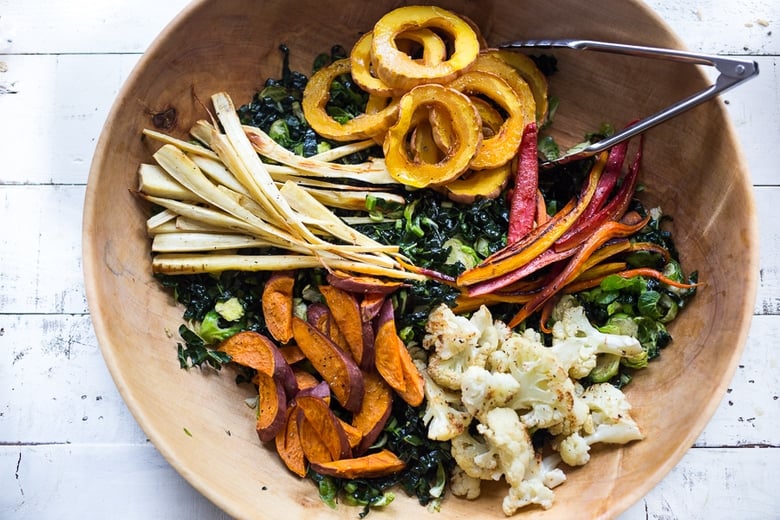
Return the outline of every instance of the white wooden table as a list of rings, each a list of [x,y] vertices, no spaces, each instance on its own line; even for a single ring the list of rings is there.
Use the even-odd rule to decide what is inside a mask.
[[[85,1],[0,0],[0,519],[218,519],[227,517],[185,482],[155,450],[124,405],[104,365],[91,325],[83,288],[80,242],[82,205],[93,148],[115,94],[144,49],[171,18],[186,4],[186,0]],[[780,494],[777,490],[780,445],[780,225],[775,204],[780,197],[780,97],[778,86],[780,3],[775,0],[650,0],[650,5],[680,34],[691,50],[754,56],[762,68],[759,78],[724,96],[751,167],[760,222],[761,272],[754,320],[746,349],[728,392],[712,421],[678,466],[646,497],[621,516],[621,520],[658,519],[780,519]]]

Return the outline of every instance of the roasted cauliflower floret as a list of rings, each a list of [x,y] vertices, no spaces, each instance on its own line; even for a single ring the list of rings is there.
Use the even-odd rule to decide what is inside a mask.
[[[519,383],[521,390],[509,406],[521,412],[521,420],[525,426],[532,430],[547,428],[554,434],[570,433],[579,429],[587,416],[588,410],[575,391],[575,385],[549,348],[542,344],[537,334],[526,331],[524,335],[516,334],[502,343],[500,347],[491,355],[489,367],[498,372],[511,374]]]
[[[498,480],[502,475],[502,469],[499,463],[499,458],[497,453],[483,440],[475,438],[467,431],[452,439],[451,444],[451,453],[458,466],[470,477],[482,480]]]
[[[595,368],[598,354],[605,354],[617,356],[633,367],[645,366],[647,362],[647,352],[636,338],[628,335],[602,333],[591,324],[584,311],[573,296],[568,295],[563,297],[555,307],[552,316],[555,322],[552,328],[553,344],[551,349],[571,378],[579,379],[585,377]]]
[[[495,324],[487,307],[482,307],[469,318],[456,315],[445,305],[440,305],[430,314],[423,343],[423,347],[431,352],[428,361],[428,372],[431,378],[442,387],[452,390],[460,390],[460,380],[464,371],[471,366],[485,366],[489,356],[508,333],[509,329],[504,324]]]
[[[630,414],[631,407],[624,393],[619,389],[608,383],[593,384],[582,393],[582,399],[587,405],[590,411],[590,417],[581,431],[559,437],[554,444],[554,448],[559,452],[564,462],[572,466],[584,465],[590,460],[590,446],[596,443],[624,444],[636,440],[642,440],[644,436]]]
[[[428,435],[430,439],[442,441],[449,440],[464,432],[472,421],[472,414],[465,410],[459,393],[440,386],[431,379],[424,364],[415,362],[424,379],[425,409],[423,420],[428,428]]]

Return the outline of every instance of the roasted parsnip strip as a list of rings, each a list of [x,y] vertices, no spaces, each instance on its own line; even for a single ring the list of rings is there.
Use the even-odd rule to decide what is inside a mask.
[[[245,131],[256,151],[261,155],[305,173],[299,173],[299,175],[317,176],[334,179],[351,179],[373,184],[399,184],[389,174],[385,168],[383,160],[374,160],[356,165],[335,164],[310,158],[305,158],[297,155],[278,144],[260,129],[248,126],[243,126]]]
[[[157,254],[152,261],[153,272],[168,274],[194,274],[232,270],[255,271],[295,269],[323,267],[321,260],[317,257],[301,255],[240,255],[218,254]],[[333,269],[390,278],[422,281],[427,279],[425,276],[398,269],[390,269],[364,263],[338,259],[328,261],[328,266]]]
[[[172,199],[168,199],[140,194],[145,199],[152,203],[168,209],[188,219],[221,229],[229,230],[260,236],[258,229],[252,224],[218,210]],[[291,249],[299,252],[303,250],[308,251],[308,247],[303,246],[297,241],[292,241],[289,236],[281,232],[271,237],[263,237],[272,242],[275,238],[275,243],[280,247]]]
[[[301,213],[314,218],[323,223],[319,226],[330,231],[336,237],[349,243],[374,246],[381,246],[378,242],[360,233],[345,223],[338,217],[315,199],[311,194],[293,183],[288,181],[280,191],[291,206]],[[394,247],[396,252],[398,247]]]
[[[267,241],[246,235],[188,232],[157,234],[152,241],[152,251],[160,253],[176,253],[217,251],[247,248],[260,248],[274,246]]]
[[[405,199],[399,195],[386,192],[339,190],[310,188],[306,191],[313,197],[325,206],[335,208],[358,211],[366,211],[366,199],[369,195],[381,199],[394,202],[401,205],[405,205]]]
[[[207,201],[211,204],[231,215],[250,224],[256,230],[254,234],[272,241],[277,237],[283,239],[284,235],[288,235],[287,241],[302,246],[306,245],[296,237],[291,236],[282,229],[275,228],[262,219],[239,204],[231,197],[212,183],[189,157],[175,146],[166,144],[153,155],[155,159],[172,177]]]
[[[236,192],[245,194],[249,194],[248,190],[239,182],[233,174],[224,164],[221,160],[194,155],[190,157],[197,166],[212,180],[219,185],[222,185]]]
[[[203,200],[194,193],[183,186],[173,178],[163,169],[157,165],[144,163],[139,166],[138,171],[138,177],[139,181],[138,190],[150,195],[180,200],[193,201],[201,201]]]
[[[337,160],[357,152],[376,146],[376,142],[372,139],[367,139],[341,145],[323,152],[316,154],[310,157],[312,159],[329,162]]]
[[[269,214],[276,213],[279,217],[282,229],[288,229],[291,234],[304,241],[314,244],[323,242],[303,225],[297,215],[289,206],[280,193],[273,180],[252,145],[244,130],[232,101],[226,93],[220,92],[212,95],[211,99],[217,116],[225,131],[226,137],[243,168],[238,168],[243,172],[242,177],[253,180],[247,186],[255,201],[264,206],[268,204],[267,210]]]
[[[172,137],[172,136],[148,129],[144,129],[143,134],[161,143],[173,145],[186,152],[214,159],[218,159],[218,157],[214,151],[202,146],[186,141]]]
[[[157,233],[159,229],[167,224],[174,223],[177,216],[176,213],[168,209],[164,209],[148,218],[146,224],[147,233],[151,235]]]

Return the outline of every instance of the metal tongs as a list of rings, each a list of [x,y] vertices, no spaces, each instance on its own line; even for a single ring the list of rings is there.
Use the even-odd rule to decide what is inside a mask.
[[[726,91],[759,74],[758,65],[755,61],[668,49],[588,40],[564,39],[554,40],[532,40],[507,43],[499,46],[505,49],[550,48],[566,48],[578,50],[588,50],[620,54],[639,57],[667,60],[676,62],[712,66],[720,73],[713,85],[673,104],[664,109],[633,124],[607,138],[562,156],[556,159],[543,162],[541,167],[549,167],[592,156],[641,133],[686,111]]]

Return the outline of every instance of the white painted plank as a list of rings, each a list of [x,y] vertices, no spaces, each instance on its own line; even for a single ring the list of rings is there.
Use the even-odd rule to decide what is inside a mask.
[[[81,520],[87,518],[166,520],[173,518],[187,518],[193,520],[222,520],[228,518],[176,474],[151,445],[100,445],[0,446],[0,517],[21,520]],[[780,497],[775,490],[776,467],[780,464],[780,449],[758,448],[735,449],[691,449],[671,473],[643,499],[620,516],[620,520],[676,519],[695,520],[731,519],[762,520],[777,518],[780,511]],[[262,485],[258,483],[258,508],[262,508]]]
[[[780,448],[746,448],[740,449],[691,449],[678,466],[642,500],[619,517],[619,520],[709,520],[727,519],[732,520],[767,520],[780,518],[780,495],[776,490],[777,467],[780,462]]]
[[[9,218],[0,229],[0,313],[84,313],[88,310],[84,291],[81,258],[81,233],[82,211],[85,188],[81,186],[0,186],[0,211]]]
[[[777,217],[777,203],[780,193],[776,187],[770,188],[755,188],[754,191],[758,217],[760,261],[759,281],[756,298],[755,314],[780,314],[780,221]],[[774,145],[768,146],[767,151],[777,147],[778,139]],[[776,174],[776,178],[780,180],[780,175]]]
[[[150,444],[138,445],[73,445],[60,444],[36,446],[0,446],[0,518],[20,520],[74,520],[97,519],[126,520],[186,519],[195,520],[229,520],[227,516],[194,489],[175,472]]]
[[[58,53],[141,53],[171,20],[188,4],[188,0],[167,0],[163,1],[147,0],[115,0],[91,2],[71,2],[43,0],[0,0],[0,36],[0,52],[25,54]]]
[[[170,0],[163,2],[148,0],[91,2],[52,2],[45,0],[0,0],[0,32],[3,36],[0,42],[0,52],[27,53],[89,53],[96,52],[113,53],[142,52],[164,27],[188,2],[184,0]],[[715,53],[742,54],[780,54],[777,25],[780,20],[780,6],[775,0],[754,0],[738,2],[723,0],[700,0],[696,2],[672,2],[668,0],[648,0],[647,4],[663,18],[677,34],[681,35],[690,49]]]
[[[774,0],[757,0],[741,1],[719,0],[698,0],[694,2],[684,2],[664,0],[645,0],[648,5],[656,11],[681,38],[690,50],[711,53],[738,54],[780,54],[780,42],[777,29],[780,22],[780,4]]]
[[[776,56],[772,58],[755,58],[759,65],[759,76],[736,88],[725,93],[721,96],[741,144],[751,177],[751,182],[755,185],[776,185],[780,183],[780,164],[772,152],[780,140],[780,92],[777,87],[780,82],[780,60]]]
[[[86,183],[96,143],[109,110],[121,86],[137,61],[138,55],[22,55],[4,56],[6,71],[0,74],[0,84],[4,84],[15,93],[0,95],[0,112],[3,121],[0,125],[0,143],[15,143],[13,148],[0,155],[0,184],[54,183],[59,184]]]
[[[0,444],[99,443],[136,444],[146,442],[146,437],[124,404],[108,371],[98,347],[89,317],[85,315],[0,315],[0,426]],[[171,343],[171,357],[176,356],[175,343]]]
[[[780,419],[780,351],[776,348],[776,338],[780,337],[780,316],[756,316],[753,320],[745,349],[726,394],[713,417],[695,444],[699,447],[772,446],[780,449],[780,434],[778,427]]]

